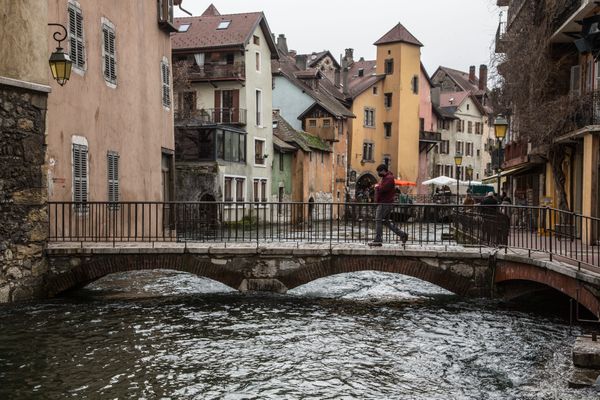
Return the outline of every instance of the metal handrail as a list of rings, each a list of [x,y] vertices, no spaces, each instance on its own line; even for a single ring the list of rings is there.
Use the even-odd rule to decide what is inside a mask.
[[[378,204],[369,203],[257,202],[165,202],[156,201],[138,202],[134,201],[112,202],[93,201],[87,202],[54,202],[48,202],[48,237],[50,242],[197,242],[275,242],[364,243],[374,239],[376,231],[376,211]],[[550,258],[575,264],[579,267],[600,268],[600,218],[592,217],[548,207],[511,205],[485,206],[476,205],[395,203],[388,205],[391,209],[385,224],[392,223],[408,234],[410,245],[464,245],[523,250],[547,254]],[[401,244],[401,237],[393,234],[390,229],[384,228],[384,241]]]

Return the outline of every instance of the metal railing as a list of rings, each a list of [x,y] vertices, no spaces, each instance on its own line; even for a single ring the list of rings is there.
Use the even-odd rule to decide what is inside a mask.
[[[247,121],[247,110],[239,108],[204,108],[200,109],[183,109],[175,111],[175,118],[177,121],[182,120],[192,120],[202,124],[218,124],[241,125],[246,125]]]
[[[154,242],[273,243],[367,243],[375,238],[377,204],[369,203],[191,202],[89,202],[85,203],[63,202],[48,202],[49,228],[48,236],[51,242]],[[519,206],[494,206],[438,204],[394,204],[388,220],[384,221],[383,240],[389,243],[401,243],[400,237],[393,234],[384,224],[392,223],[408,234],[408,243],[418,245],[467,245],[526,250],[530,256],[534,253],[543,253],[554,259],[570,262],[580,267],[600,267],[600,248],[597,244],[600,237],[600,219],[550,208]]]

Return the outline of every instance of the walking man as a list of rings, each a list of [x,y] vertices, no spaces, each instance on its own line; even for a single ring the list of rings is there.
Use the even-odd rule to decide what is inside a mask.
[[[383,225],[385,225],[397,235],[401,238],[402,242],[405,243],[408,239],[408,235],[397,227],[389,218],[394,207],[395,193],[395,187],[394,176],[388,169],[387,165],[382,164],[377,167],[377,173],[381,178],[381,182],[375,186],[375,202],[378,204],[376,210],[376,235],[374,241],[369,243],[369,246],[382,246],[383,238]]]

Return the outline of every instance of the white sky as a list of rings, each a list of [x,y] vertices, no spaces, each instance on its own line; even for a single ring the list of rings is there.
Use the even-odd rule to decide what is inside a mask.
[[[400,21],[422,44],[422,61],[431,75],[439,65],[468,71],[470,65],[489,64],[500,10],[495,4],[496,0],[306,0],[299,1],[278,0],[211,0],[221,14],[263,11],[273,33],[286,35],[289,48],[304,53],[328,49],[337,59],[345,48],[354,48],[354,58],[375,59],[376,50],[372,44]],[[183,0],[182,7],[199,16],[212,2],[203,0]],[[177,9],[176,16],[186,16]]]

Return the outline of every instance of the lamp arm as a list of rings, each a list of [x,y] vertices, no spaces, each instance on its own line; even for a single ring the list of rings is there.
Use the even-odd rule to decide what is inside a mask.
[[[65,32],[60,32],[60,30],[53,33],[53,36],[54,40],[58,42],[58,44],[57,48],[61,48],[61,42],[65,40],[66,40],[67,36],[68,36],[68,32],[65,26],[61,24],[57,23],[48,23],[48,26],[56,26],[61,28]]]

